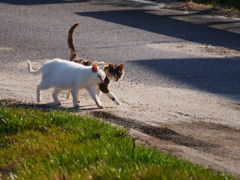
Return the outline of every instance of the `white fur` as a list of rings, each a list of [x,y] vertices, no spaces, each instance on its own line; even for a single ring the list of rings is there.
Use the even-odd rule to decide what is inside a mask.
[[[57,105],[60,105],[61,103],[58,98],[58,94],[63,90],[70,90],[73,98],[73,103],[74,107],[79,108],[77,96],[80,89],[86,88],[89,93],[96,103],[99,108],[105,108],[100,101],[97,91],[98,84],[102,83],[106,76],[104,70],[103,72],[104,65],[98,67],[96,72],[93,72],[93,66],[84,66],[81,64],[65,60],[58,59],[54,59],[44,63],[40,68],[36,70],[32,70],[30,61],[28,61],[28,72],[35,75],[42,73],[42,78],[40,82],[37,87],[37,102],[40,102],[40,91],[45,89],[54,88],[52,95],[54,100]]]
[[[107,92],[109,93],[103,93],[105,94],[111,99],[113,100],[113,98],[116,105],[121,105],[121,103],[118,99],[112,92]],[[112,77],[108,77],[110,81],[111,84],[111,81],[116,81],[116,82],[121,80],[123,76],[119,79],[118,79],[114,76],[110,76]],[[100,89],[99,90],[99,86],[97,86],[97,94],[100,100],[100,97],[102,93]],[[66,97],[67,101],[69,99],[71,94],[71,90],[69,90],[67,95]]]

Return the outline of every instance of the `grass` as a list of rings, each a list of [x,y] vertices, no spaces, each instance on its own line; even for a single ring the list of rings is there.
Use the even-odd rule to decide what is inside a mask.
[[[211,0],[207,2],[207,5],[211,6],[216,9],[216,8],[220,6],[220,4],[221,0]]]
[[[167,179],[214,179],[218,180],[225,179],[235,179],[234,177],[220,172],[214,172],[197,164],[192,164],[188,161],[173,156],[162,152],[154,148],[146,149],[143,144],[138,144],[128,136],[127,129],[113,126],[106,122],[86,116],[82,116],[57,110],[53,111],[46,111],[21,107],[9,106],[0,101],[0,179],[65,179],[122,179],[126,180],[131,179]]]
[[[189,2],[193,2],[197,3],[206,4],[212,6],[214,8],[216,8],[220,6],[221,7],[227,7],[233,9],[237,11],[240,7],[240,1],[238,0],[178,0],[176,1]]]

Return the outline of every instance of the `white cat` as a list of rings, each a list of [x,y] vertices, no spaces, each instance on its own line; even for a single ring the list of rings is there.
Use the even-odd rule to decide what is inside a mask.
[[[98,67],[95,63],[93,66],[86,66],[77,63],[59,59],[54,59],[44,63],[40,68],[36,70],[32,70],[30,61],[28,61],[28,72],[32,74],[37,75],[42,73],[42,78],[40,82],[37,87],[37,91],[36,94],[37,98],[37,102],[40,102],[40,91],[45,89],[54,88],[52,95],[56,105],[62,105],[57,96],[63,90],[70,90],[73,98],[73,104],[75,108],[79,108],[78,101],[78,93],[81,88],[86,88],[89,93],[99,108],[105,108],[100,101],[99,97],[99,93],[97,90],[97,85],[103,83],[106,76],[105,72],[103,71],[104,65]]]

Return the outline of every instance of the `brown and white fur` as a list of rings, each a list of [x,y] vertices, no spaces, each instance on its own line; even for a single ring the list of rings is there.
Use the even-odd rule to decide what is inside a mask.
[[[88,60],[78,57],[75,47],[73,39],[73,33],[75,29],[79,24],[80,23],[76,23],[69,29],[68,34],[68,44],[70,51],[69,59],[74,62],[82,64],[86,66],[93,66],[91,65],[96,64],[99,66],[103,64],[104,64],[104,70],[106,74],[106,79],[105,77],[104,82],[97,87],[97,92],[100,99],[101,92],[102,92],[108,96],[111,99],[118,105],[122,104],[121,103],[114,94],[110,91],[109,86],[111,81],[117,81],[121,80],[124,75],[124,68],[123,70],[124,64],[118,65],[114,65],[111,63],[100,62]],[[70,95],[70,91],[67,96],[67,99],[69,99]]]
[[[104,108],[99,98],[98,94],[96,90],[99,84],[103,82],[106,76],[104,70],[103,72],[104,65],[97,67],[96,63],[92,66],[84,66],[84,65],[59,59],[54,59],[44,63],[41,67],[36,70],[33,70],[30,61],[28,61],[28,72],[34,75],[42,74],[42,78],[38,85],[36,94],[37,98],[37,102],[40,102],[40,91],[45,89],[54,88],[52,95],[56,105],[62,105],[58,98],[58,94],[63,90],[70,90],[73,98],[73,104],[75,108],[79,107],[77,98],[79,90],[85,88],[89,93],[99,108]]]

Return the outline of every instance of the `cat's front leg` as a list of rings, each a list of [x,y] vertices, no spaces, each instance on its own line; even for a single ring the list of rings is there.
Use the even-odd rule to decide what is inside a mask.
[[[100,97],[102,92],[100,90],[99,86],[97,86],[97,95],[102,106],[102,102],[100,101]]]
[[[89,93],[95,102],[97,106],[101,109],[103,109],[105,107],[100,100],[98,95],[99,95],[97,91],[97,87],[96,86],[98,85],[93,85],[87,88],[87,89]]]
[[[112,92],[106,92],[108,93],[104,93],[111,99],[113,99],[111,100],[115,102],[115,104],[120,105],[121,105],[121,103],[117,98]]]

